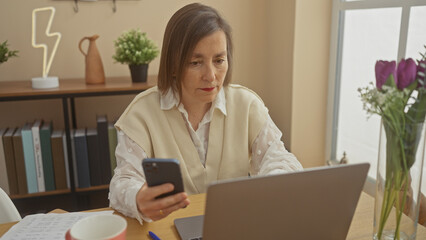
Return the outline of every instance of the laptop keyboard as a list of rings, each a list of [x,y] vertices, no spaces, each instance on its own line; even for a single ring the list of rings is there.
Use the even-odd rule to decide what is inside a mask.
[[[189,240],[202,240],[202,237],[197,237],[196,238],[192,238]]]

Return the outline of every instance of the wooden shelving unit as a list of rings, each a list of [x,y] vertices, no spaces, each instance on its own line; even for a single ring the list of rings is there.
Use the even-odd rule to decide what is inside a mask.
[[[156,85],[157,76],[148,76],[148,81],[145,83],[132,83],[130,77],[117,77],[107,78],[105,84],[87,85],[84,79],[63,79],[59,81],[59,88],[38,90],[31,87],[31,81],[12,81],[0,82],[0,102],[37,100],[44,99],[62,99],[62,105],[63,115],[67,144],[68,159],[72,159],[71,138],[71,129],[77,128],[76,119],[76,115],[74,99],[80,97],[89,97],[104,96],[121,95],[136,94],[141,92]],[[81,198],[89,193],[99,191],[104,191],[108,189],[109,185],[104,185],[85,188],[76,188],[73,176],[74,176],[73,161],[68,161],[70,173],[70,189],[44,192],[20,195],[14,195],[10,196],[16,204],[26,200],[31,201],[39,200],[42,201],[46,198],[58,196],[58,201],[64,200],[76,203],[75,208],[79,210],[85,207],[79,207],[79,202],[82,202]]]

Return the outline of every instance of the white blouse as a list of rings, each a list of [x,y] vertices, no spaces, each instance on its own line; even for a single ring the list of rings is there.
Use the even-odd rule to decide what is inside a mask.
[[[109,194],[110,206],[127,216],[135,218],[142,224],[142,219],[149,222],[152,220],[139,213],[136,203],[136,194],[145,182],[145,178],[141,164],[142,159],[147,158],[145,151],[124,133],[120,130],[118,133],[118,144],[116,150],[116,156],[117,166],[110,184],[110,192]],[[268,118],[252,146],[252,154],[250,176],[277,174],[292,171],[303,170],[302,166],[293,154],[287,151],[281,139],[282,134],[268,114]],[[160,97],[161,105],[161,109],[167,110],[177,106],[182,115],[186,121],[186,125],[195,146],[198,152],[201,162],[205,165],[209,135],[209,129],[213,111],[216,108],[226,115],[226,99],[222,88],[212,105],[212,106],[200,122],[196,131],[192,127],[188,119],[188,114],[183,105],[179,101],[178,95],[176,97],[170,89],[166,95]]]

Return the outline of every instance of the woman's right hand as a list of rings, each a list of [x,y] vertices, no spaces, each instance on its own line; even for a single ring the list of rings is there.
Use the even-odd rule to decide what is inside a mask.
[[[149,218],[155,221],[163,218],[167,216],[171,213],[181,208],[185,208],[190,202],[186,193],[184,192],[179,193],[162,198],[156,199],[157,196],[173,191],[174,187],[173,184],[168,183],[152,187],[148,187],[145,183],[138,192],[136,196],[136,201],[139,212],[144,216]]]

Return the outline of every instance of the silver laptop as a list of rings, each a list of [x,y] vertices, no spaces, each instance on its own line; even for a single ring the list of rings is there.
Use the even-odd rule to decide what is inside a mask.
[[[205,215],[185,218],[175,219],[174,223],[182,240],[195,239],[212,240],[241,239],[246,240],[257,239],[314,239],[341,240],[346,238],[367,174],[369,167],[368,163],[329,167],[314,168],[303,171],[269,176],[248,178],[222,182],[210,185],[207,191]]]

